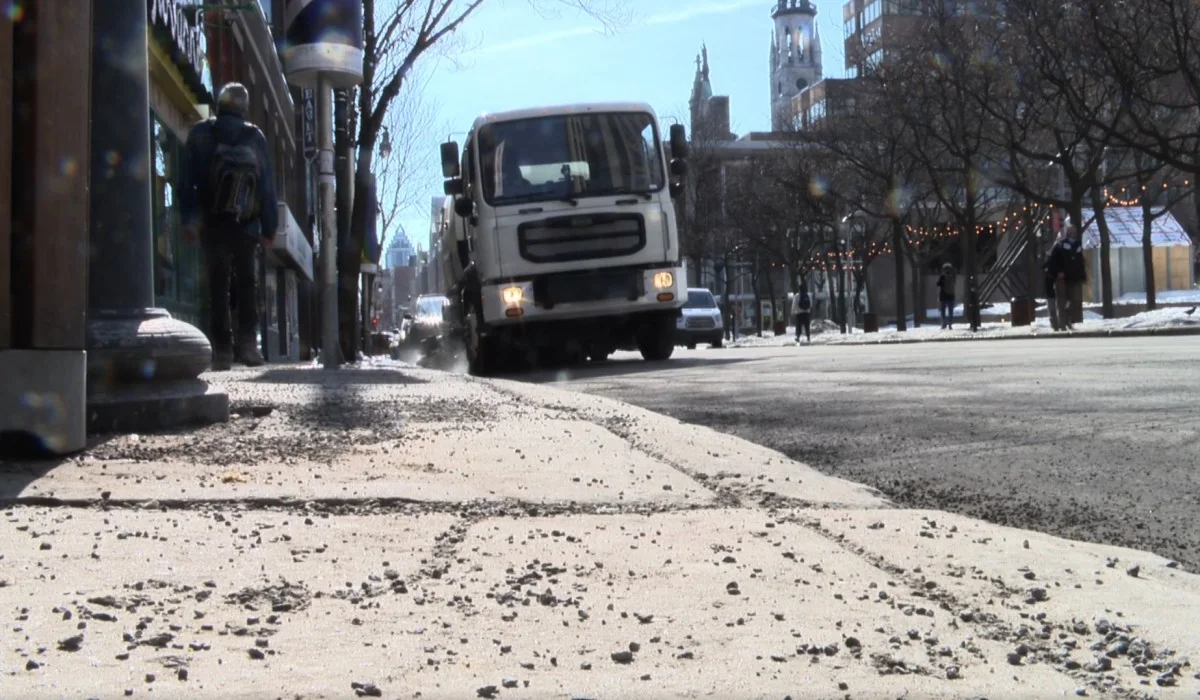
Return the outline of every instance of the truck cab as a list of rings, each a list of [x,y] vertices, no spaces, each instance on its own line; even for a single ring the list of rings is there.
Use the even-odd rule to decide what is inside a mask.
[[[471,371],[481,373],[506,368],[531,352],[539,358],[600,359],[619,349],[638,349],[646,360],[668,360],[674,347],[676,322],[687,299],[674,200],[682,195],[687,142],[681,125],[671,126],[669,144],[662,139],[657,116],[649,105],[641,103],[603,103],[520,110],[478,117],[462,146],[450,141],[441,147],[449,219],[443,230],[443,249],[452,255],[445,265],[452,317],[457,319]]]

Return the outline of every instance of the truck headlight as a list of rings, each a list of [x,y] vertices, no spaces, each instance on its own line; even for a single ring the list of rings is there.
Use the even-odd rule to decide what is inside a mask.
[[[674,277],[672,272],[665,271],[655,273],[653,280],[654,287],[657,289],[665,289],[673,287],[674,283]]]
[[[521,303],[524,297],[522,288],[518,286],[511,286],[503,289],[501,293],[502,299],[505,304],[512,305],[517,305]]]

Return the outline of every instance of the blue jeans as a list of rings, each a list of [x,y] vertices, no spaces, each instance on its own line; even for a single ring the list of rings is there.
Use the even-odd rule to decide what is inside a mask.
[[[954,313],[955,303],[953,299],[947,300],[940,300],[939,309],[943,328],[944,327],[950,327],[954,320]]]

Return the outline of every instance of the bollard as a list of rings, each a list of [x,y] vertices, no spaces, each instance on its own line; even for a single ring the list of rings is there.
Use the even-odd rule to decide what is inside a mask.
[[[1033,299],[1026,297],[1019,297],[1011,299],[1011,322],[1013,327],[1020,327],[1032,325],[1035,315],[1035,304]]]

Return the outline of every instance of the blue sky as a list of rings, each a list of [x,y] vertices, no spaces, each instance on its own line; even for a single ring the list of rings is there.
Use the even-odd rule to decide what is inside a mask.
[[[451,132],[465,132],[480,113],[532,106],[592,101],[646,101],[662,116],[687,120],[687,106],[695,70],[695,58],[703,43],[707,43],[713,92],[731,96],[731,128],[737,133],[769,130],[768,48],[773,25],[770,15],[773,0],[624,0],[635,14],[631,23],[606,36],[596,21],[571,9],[555,9],[553,0],[540,0],[541,14],[526,0],[491,0],[467,21],[456,40],[454,59],[432,57],[426,65],[425,97],[436,109],[434,132],[428,139],[429,168],[410,185],[424,192],[418,205],[402,222],[414,246],[427,247],[430,197],[441,194],[440,168],[436,160],[438,144]],[[841,0],[816,0],[818,28],[822,39],[824,72],[827,77],[843,76]]]

